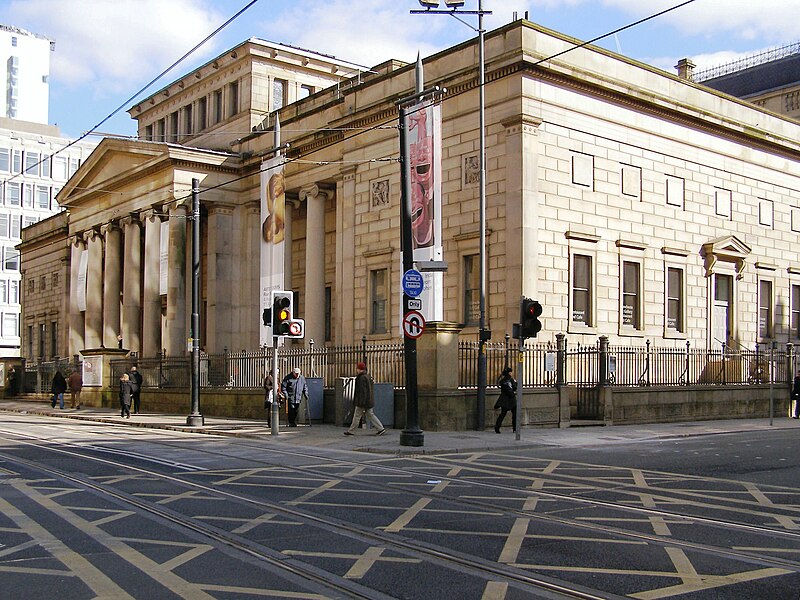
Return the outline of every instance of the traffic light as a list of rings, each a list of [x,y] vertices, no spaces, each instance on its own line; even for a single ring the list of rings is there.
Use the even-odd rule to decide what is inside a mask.
[[[301,319],[293,319],[293,292],[281,290],[272,292],[272,307],[271,311],[272,325],[272,335],[280,337],[300,338],[304,337],[304,321]]]
[[[268,327],[271,326],[271,307],[263,308],[262,319],[264,327]]]
[[[521,302],[520,327],[521,338],[536,337],[538,333],[542,328],[542,324],[539,318],[543,311],[543,307],[538,301],[527,298],[523,298]]]

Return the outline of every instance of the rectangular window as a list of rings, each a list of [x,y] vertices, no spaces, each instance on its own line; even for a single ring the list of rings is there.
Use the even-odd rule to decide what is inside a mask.
[[[9,283],[9,304],[20,304],[19,283],[21,283],[17,280],[10,280]]]
[[[57,322],[53,321],[50,326],[50,356],[53,357],[58,354],[57,333],[58,335]]]
[[[29,325],[27,328],[27,348],[28,346],[27,356],[32,358],[34,357],[33,352],[33,326]]]
[[[274,111],[283,107],[286,102],[286,96],[287,82],[280,79],[274,79],[272,87],[273,94],[272,103],[272,110]]]
[[[576,254],[573,258],[572,285],[572,315],[571,319],[573,323],[580,324],[589,327],[593,325],[592,316],[592,256]]]
[[[7,292],[8,292],[7,288],[8,280],[4,279],[0,279],[0,303],[4,304],[8,304],[8,296]]]
[[[675,268],[671,267],[667,269],[667,319],[666,323],[667,329],[683,333],[684,331],[683,306],[683,269]]]
[[[63,181],[67,181],[68,165],[68,161],[67,157],[61,156],[53,156],[53,169],[52,178],[56,180]]]
[[[773,338],[773,313],[772,282],[767,280],[761,280],[759,283],[759,336],[762,338]]]
[[[228,117],[231,117],[237,114],[239,110],[239,87],[238,82],[231,82],[228,87]]]
[[[4,254],[4,267],[6,271],[19,271],[19,252],[13,248],[7,247],[6,246]]]
[[[33,208],[34,200],[34,185],[30,183],[23,183],[23,208]]]
[[[387,269],[378,269],[370,272],[371,315],[370,334],[382,334],[387,333],[387,303],[388,299],[387,278]]]
[[[80,158],[72,158],[72,156],[69,160],[69,177],[73,176],[80,166],[81,162]]]
[[[10,217],[10,237],[18,240],[21,236],[21,215],[13,215],[13,213]]]
[[[796,338],[800,338],[800,285],[794,284],[791,287],[791,312],[790,319],[791,335]]]
[[[16,174],[21,173],[22,167],[22,150],[13,150],[12,161],[12,172]]]
[[[44,154],[41,160],[40,171],[41,177],[46,178],[51,178],[51,156],[48,154]]]
[[[153,126],[154,125],[150,124],[145,126],[145,134],[144,136],[145,140],[152,141],[153,139]]]
[[[730,220],[732,213],[732,196],[731,191],[719,189],[715,191],[715,214]]]
[[[20,183],[16,182],[6,182],[7,189],[7,202],[9,206],[15,206],[19,207],[21,204],[21,194]]]
[[[44,358],[45,356],[45,347],[47,331],[46,324],[40,324],[39,329],[38,343],[39,357]]]
[[[157,141],[162,142],[166,142],[166,119],[161,119],[157,121],[156,127]]]
[[[23,228],[27,227],[34,224],[38,222],[38,220],[36,216],[31,216],[23,215],[23,222],[22,224]]]
[[[49,210],[50,206],[50,188],[46,186],[36,186],[36,208],[45,210]]]
[[[2,213],[0,216],[0,237],[7,238],[9,237],[10,228],[9,225],[9,215],[6,213]]]
[[[3,313],[3,336],[8,337],[15,337],[19,335],[19,316],[15,313]]]
[[[639,263],[628,261],[623,261],[622,294],[622,326],[640,330],[640,267]]]
[[[463,288],[464,290],[464,309],[463,320],[465,326],[478,326],[480,317],[480,298],[479,294],[480,280],[480,255],[467,255],[463,256],[464,274]]]
[[[27,151],[25,153],[25,174],[36,176],[40,175],[39,174],[39,169],[38,169],[40,157],[39,152]]]
[[[0,172],[6,173],[10,171],[10,149],[6,148],[0,148]]]

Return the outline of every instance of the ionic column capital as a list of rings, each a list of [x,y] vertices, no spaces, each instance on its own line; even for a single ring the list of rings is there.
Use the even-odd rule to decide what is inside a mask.
[[[132,225],[140,225],[141,223],[140,218],[139,220],[139,215],[134,214],[130,214],[130,215],[123,217],[119,219],[119,223],[122,228],[126,228]]]
[[[140,212],[139,215],[140,218],[143,223],[159,221],[163,221],[165,217],[163,211],[159,208],[154,207]]]
[[[310,198],[314,199],[318,198],[322,200],[326,200],[333,195],[331,191],[321,187],[317,184],[313,184],[313,185],[302,188],[299,193],[299,200],[302,201],[307,200]]]
[[[110,233],[116,231],[120,231],[119,222],[117,221],[111,221],[111,222],[104,224],[100,226],[100,233],[104,236],[106,236]]]
[[[91,229],[87,230],[82,233],[83,237],[83,240],[87,243],[101,236],[101,232],[96,228]]]

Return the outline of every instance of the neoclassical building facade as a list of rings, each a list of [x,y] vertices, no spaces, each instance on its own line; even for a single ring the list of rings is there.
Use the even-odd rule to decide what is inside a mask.
[[[525,21],[516,21],[486,35],[486,122],[487,324],[496,340],[513,329],[522,295],[538,299],[544,307],[542,342],[566,333],[569,342],[594,343],[601,334],[617,345],[717,346],[800,341],[800,125],[795,121],[606,50],[590,46],[576,48],[577,41]],[[69,354],[119,343],[144,355],[185,353],[189,319],[189,210],[191,179],[200,179],[202,267],[201,341],[208,352],[255,348],[259,345],[260,203],[261,169],[276,147],[275,124],[278,118],[284,157],[286,199],[284,270],[309,341],[339,345],[401,339],[400,178],[397,101],[415,92],[415,66],[391,61],[354,74],[355,67],[301,51],[249,40],[130,109],[138,122],[140,141],[104,140],[58,196],[69,212],[64,244],[69,247]],[[474,39],[424,59],[425,85],[442,85],[441,230],[447,271],[442,277],[443,320],[457,324],[466,338],[477,334],[479,232],[477,43]],[[229,98],[240,103],[230,122],[219,128]],[[288,105],[276,105],[269,95],[283,90]]]

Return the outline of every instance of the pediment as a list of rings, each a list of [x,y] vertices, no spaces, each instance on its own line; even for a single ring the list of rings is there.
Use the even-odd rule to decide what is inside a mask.
[[[733,263],[735,268],[737,279],[742,279],[747,257],[752,253],[752,249],[734,235],[720,237],[709,241],[702,246],[702,254],[705,260],[706,276],[710,276],[715,272],[715,268],[720,261],[728,263]]]

